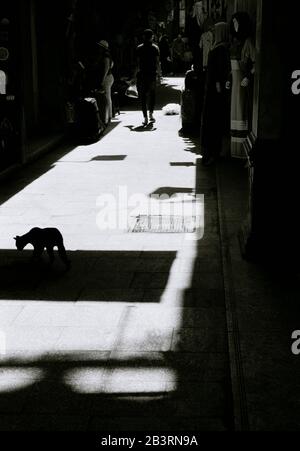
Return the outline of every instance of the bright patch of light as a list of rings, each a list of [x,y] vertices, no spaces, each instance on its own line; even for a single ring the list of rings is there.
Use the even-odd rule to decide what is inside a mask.
[[[71,387],[74,392],[85,393],[101,393],[103,390],[103,385],[104,369],[94,368],[86,368],[82,369],[75,369],[66,373],[64,377],[64,382],[66,385]]]
[[[162,80],[162,85],[168,88],[171,88],[178,91],[182,91],[183,87],[184,81],[183,77],[164,77]]]
[[[176,374],[174,370],[162,367],[160,368],[138,368],[114,369],[103,381],[103,370],[93,368],[73,370],[65,375],[64,383],[71,388],[74,392],[88,394],[95,394],[99,393],[112,394],[142,394],[164,393],[173,389],[176,384]]]
[[[24,369],[16,368],[9,368],[1,367],[0,374],[0,393],[5,393],[12,392],[27,388],[40,381],[43,377],[44,372],[42,370],[35,368],[28,368]]]
[[[197,257],[197,245],[198,241],[196,236],[196,239],[177,252],[177,256],[172,265],[170,272],[168,281],[163,296],[162,294],[161,302],[163,306],[182,307],[184,306],[184,301],[185,291],[192,287],[193,272],[195,261]],[[173,319],[173,328],[179,330],[182,324],[182,319],[181,315],[176,315]]]

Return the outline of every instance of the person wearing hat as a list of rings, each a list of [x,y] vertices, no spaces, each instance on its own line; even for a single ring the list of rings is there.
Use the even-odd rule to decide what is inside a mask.
[[[100,50],[99,55],[99,67],[100,71],[99,75],[100,79],[100,93],[103,95],[104,103],[100,101],[100,105],[99,106],[103,122],[108,125],[113,116],[113,110],[111,90],[114,82],[114,77],[112,73],[113,63],[110,53],[108,41],[104,40],[100,40],[97,44]]]

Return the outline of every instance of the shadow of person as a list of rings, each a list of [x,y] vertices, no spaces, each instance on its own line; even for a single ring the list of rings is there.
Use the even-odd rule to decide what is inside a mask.
[[[128,126],[124,126],[127,128],[131,131],[134,132],[144,132],[155,131],[158,129],[154,127],[153,123],[150,123],[146,126],[140,126],[136,127],[132,125]]]

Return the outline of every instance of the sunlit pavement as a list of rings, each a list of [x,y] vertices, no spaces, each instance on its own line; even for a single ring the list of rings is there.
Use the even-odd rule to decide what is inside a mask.
[[[0,324],[0,429],[30,429],[187,430],[223,430],[232,427],[225,313],[218,227],[215,174],[213,170],[202,171],[196,144],[177,135],[180,125],[179,116],[164,116],[160,110],[155,113],[156,123],[147,129],[141,129],[142,114],[131,109],[114,118],[110,131],[97,144],[76,147],[66,152],[61,149],[25,169],[1,192],[0,241],[1,268]],[[133,233],[129,230],[137,216],[147,214],[149,196],[155,194],[173,194],[173,203],[197,207],[199,227],[195,234],[161,233]],[[64,236],[65,245],[72,261],[72,270],[66,273],[58,258],[53,268],[49,267],[46,254],[40,264],[30,263],[30,252],[16,253],[13,237],[36,227],[58,227]],[[182,80],[170,79],[159,92],[168,98],[168,92],[178,92]],[[164,214],[168,211],[169,201],[155,201],[154,205]],[[101,230],[104,218],[114,225],[111,230]]]

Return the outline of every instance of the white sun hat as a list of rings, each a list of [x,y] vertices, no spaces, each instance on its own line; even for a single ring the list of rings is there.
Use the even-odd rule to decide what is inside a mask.
[[[103,40],[100,41],[96,43],[98,44],[98,45],[106,49],[110,48],[109,47],[109,45],[107,41]]]

